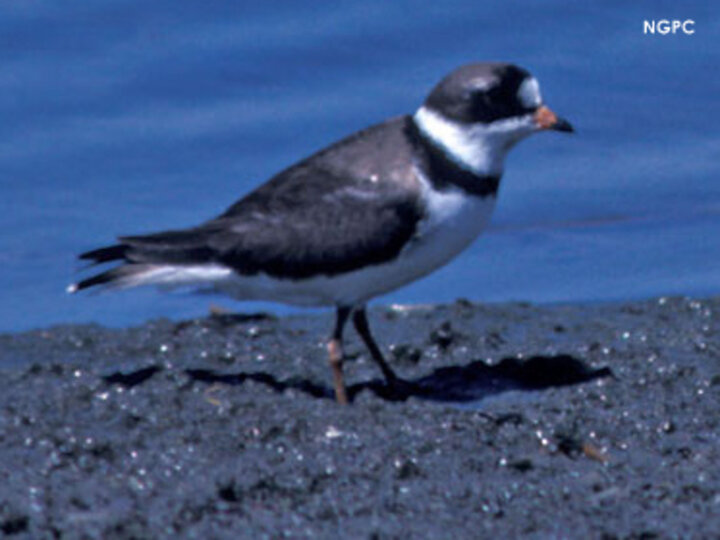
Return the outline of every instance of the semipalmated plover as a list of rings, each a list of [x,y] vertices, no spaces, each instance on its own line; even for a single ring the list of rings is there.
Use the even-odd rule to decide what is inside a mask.
[[[342,371],[344,327],[349,317],[390,385],[398,381],[372,336],[367,321],[365,307],[368,300],[420,278],[447,263],[470,244],[487,225],[493,210],[507,152],[520,140],[540,130],[573,131],[572,127],[543,104],[537,80],[521,67],[502,63],[475,63],[454,70],[437,85],[414,115],[399,116],[353,134],[284,170],[228,208],[222,215],[193,228],[120,238],[117,244],[84,253],[79,257],[99,264],[119,261],[119,265],[69,286],[70,293],[96,286],[122,288],[142,285],[185,286],[222,292],[241,300],[267,300],[299,305],[336,307],[336,322],[328,346],[337,402],[348,402]]]

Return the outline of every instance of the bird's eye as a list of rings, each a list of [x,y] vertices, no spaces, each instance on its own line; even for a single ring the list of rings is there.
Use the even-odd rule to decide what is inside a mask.
[[[497,98],[494,93],[486,90],[477,90],[472,93],[472,102],[476,104],[476,106],[487,107],[491,107],[497,104]]]
[[[498,103],[502,103],[506,104],[512,102],[512,96],[510,96],[506,88],[502,87],[497,87],[488,92],[491,102]]]

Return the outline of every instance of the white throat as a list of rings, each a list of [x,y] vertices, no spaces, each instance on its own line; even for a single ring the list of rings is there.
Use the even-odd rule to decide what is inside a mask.
[[[450,120],[433,110],[422,105],[413,117],[419,130],[444,150],[448,156],[460,166],[480,176],[500,176],[503,172],[505,156],[515,143],[533,132],[536,128],[531,115],[500,120],[487,124],[464,124]]]

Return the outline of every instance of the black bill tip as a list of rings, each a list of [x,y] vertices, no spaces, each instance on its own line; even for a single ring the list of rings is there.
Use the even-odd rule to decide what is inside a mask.
[[[570,133],[574,133],[575,131],[574,127],[566,120],[557,116],[556,122],[549,128],[555,131]]]

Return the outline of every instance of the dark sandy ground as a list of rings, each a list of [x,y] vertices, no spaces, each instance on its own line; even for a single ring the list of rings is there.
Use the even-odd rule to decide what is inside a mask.
[[[324,537],[390,538],[549,537],[592,538],[717,537],[720,530],[720,300],[662,299],[621,305],[535,307],[524,305],[481,306],[462,301],[450,306],[404,309],[381,308],[371,312],[371,324],[398,372],[412,383],[407,396],[388,394],[356,336],[349,332],[347,374],[354,405],[343,408],[333,403],[322,338],[330,331],[331,314],[278,319],[262,315],[221,315],[178,323],[163,320],[120,331],[93,326],[66,326],[0,337],[0,535],[35,538],[155,538]]]

